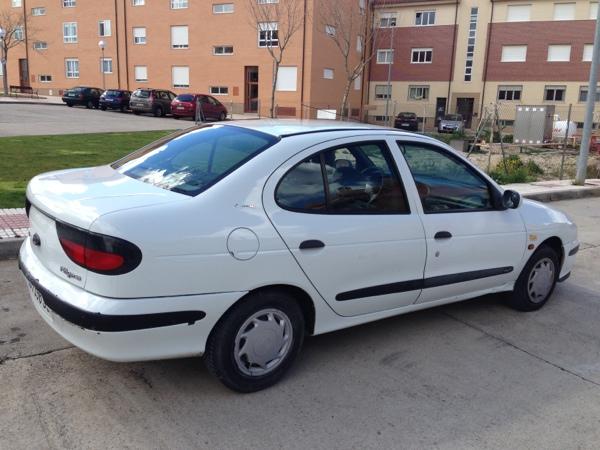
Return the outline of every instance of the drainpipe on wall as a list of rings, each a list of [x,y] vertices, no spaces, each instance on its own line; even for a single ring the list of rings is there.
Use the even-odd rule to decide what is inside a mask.
[[[459,0],[456,0],[455,5],[455,10],[454,27],[452,49],[451,62],[450,69],[448,85],[448,91],[446,104],[445,109],[445,114],[448,113],[449,106],[451,102],[451,87],[454,74],[455,57],[456,53],[457,30],[458,26],[457,22],[458,16],[458,10]],[[437,114],[437,109],[434,113],[434,119]]]
[[[120,68],[119,35],[119,31],[118,8],[118,1],[114,0],[115,25],[116,49],[116,56],[118,83],[118,88],[121,89],[121,72]]]
[[[129,67],[128,52],[129,40],[128,36],[127,13],[127,0],[123,0],[124,20],[124,29],[125,33],[124,37],[125,41],[125,60],[126,82],[126,88],[129,92],[130,89],[129,80]]]
[[[484,66],[482,91],[480,107],[479,117],[482,118],[485,101],[486,86],[488,67],[488,61],[490,46],[491,35],[493,23],[494,11],[494,0],[490,0],[491,2],[491,10],[490,19],[488,25],[488,29],[486,47]]]
[[[300,118],[303,119],[304,117],[304,94],[305,72],[305,62],[306,40],[306,24],[307,4],[307,0],[304,0],[303,5],[303,31],[302,46],[301,67],[302,65],[301,74],[301,81],[300,104]]]
[[[27,23],[26,4],[26,0],[23,0],[23,7],[24,35],[25,53],[27,65],[27,78],[28,76],[27,84],[30,85],[31,75],[31,71],[29,57],[29,41]]]

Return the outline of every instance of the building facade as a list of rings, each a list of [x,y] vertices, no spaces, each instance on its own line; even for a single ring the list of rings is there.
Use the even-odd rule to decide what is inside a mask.
[[[168,89],[176,93],[199,92],[213,94],[236,112],[258,112],[263,115],[268,114],[274,71],[273,59],[268,52],[268,46],[277,47],[277,40],[283,38],[287,24],[279,21],[257,22],[248,5],[249,0],[102,0],[0,0],[2,10],[25,16],[22,43],[9,51],[7,75],[11,85],[31,86],[41,94],[61,95],[64,90],[76,85],[133,90],[141,86]],[[323,20],[313,20],[321,0],[303,0],[297,3],[301,23],[286,47],[278,74],[276,101],[278,116],[312,117],[337,115],[344,88],[344,59],[333,41],[332,27],[327,28]],[[362,76],[351,88],[349,106],[354,117],[360,115],[364,80]],[[335,0],[355,12],[356,31],[367,19],[358,0]],[[258,8],[284,8],[277,0],[254,0]],[[351,61],[363,56],[356,51],[350,55]]]
[[[388,117],[405,110],[426,118],[426,126],[433,126],[442,113],[461,113],[470,127],[475,127],[482,116],[496,110],[499,118],[509,125],[513,122],[517,105],[554,105],[557,114],[564,121],[571,105],[571,120],[582,124],[592,52],[597,3],[586,0],[574,1],[531,0],[527,1],[487,0],[461,0],[453,1],[375,0],[374,25],[380,30],[374,42],[377,52],[372,62],[369,89],[370,116],[374,122],[385,122],[387,103]]]

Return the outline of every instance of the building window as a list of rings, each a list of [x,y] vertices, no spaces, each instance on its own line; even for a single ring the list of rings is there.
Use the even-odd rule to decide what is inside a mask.
[[[287,91],[292,92],[297,91],[297,66],[285,66],[278,68],[278,73],[276,87],[276,91]]]
[[[132,0],[132,6],[144,6],[145,4],[145,0]]]
[[[585,44],[584,47],[583,52],[583,56],[582,61],[586,62],[590,62],[592,60],[593,50],[593,44]]]
[[[363,49],[363,38],[360,34],[359,36],[358,34],[356,44],[356,48],[357,52],[362,53]]]
[[[76,5],[76,0],[63,0],[62,3],[63,7],[75,7]]]
[[[380,49],[382,50],[377,50],[376,60],[377,64],[392,64],[393,62],[393,54],[394,50],[392,49]]]
[[[232,3],[224,3],[222,4],[214,4],[213,7],[213,14],[224,14],[233,13],[234,11],[234,4]]]
[[[397,25],[397,14],[395,13],[382,13],[380,16],[379,23],[379,27],[381,28],[396,27]]]
[[[171,4],[171,9],[183,9],[188,8],[188,0],[171,0],[170,6]]]
[[[46,50],[48,47],[47,42],[43,41],[37,41],[33,43],[33,46],[34,50]]]
[[[478,7],[471,7],[470,20],[466,57],[465,64],[464,82],[469,82],[472,80],[472,76],[474,55],[475,43],[477,27],[478,11]]]
[[[435,11],[420,11],[415,13],[415,25],[419,26],[423,26],[434,25],[435,23]]]
[[[34,7],[36,8],[32,8],[31,13],[32,16],[42,16],[46,14],[46,8],[44,7]]]
[[[134,44],[136,44],[141,45],[146,44],[146,28],[144,27],[134,27],[133,30]]]
[[[219,55],[217,56],[224,55],[231,55],[235,52],[233,46],[229,45],[224,45],[222,46],[214,46],[213,49],[213,55]]]
[[[79,60],[77,59],[66,59],[65,62],[66,74],[66,78],[79,78]]]
[[[171,47],[174,49],[185,49],[189,47],[188,32],[188,26],[171,26]]]
[[[598,7],[598,2],[592,2],[594,3],[590,3],[590,10],[589,19],[595,20],[597,19]]]
[[[258,46],[262,48],[277,46],[278,44],[278,22],[263,22],[258,24]]]
[[[18,26],[14,29],[14,33],[13,36],[16,41],[23,41],[25,37],[24,34],[24,29],[22,26]]]
[[[546,101],[555,101],[557,102],[564,101],[565,97],[566,87],[564,86],[545,86],[544,99]]]
[[[360,15],[365,15],[366,11],[366,0],[358,0],[359,8]]]
[[[498,86],[498,92],[497,99],[504,101],[521,101],[522,86]]]
[[[22,7],[22,0],[12,0],[11,5],[12,3],[12,7]]]
[[[189,67],[185,66],[173,66],[172,69],[172,84],[174,88],[185,88],[189,87]]]
[[[334,26],[330,25],[325,25],[325,33],[330,36],[334,37],[336,34],[336,29]]]
[[[409,86],[408,91],[408,96],[409,100],[417,101],[424,100],[429,100],[429,86]]]
[[[136,66],[135,65],[134,70],[135,81],[140,82],[146,82],[148,81],[147,70],[147,66]]]
[[[575,20],[575,3],[554,3],[554,14],[553,19],[558,21],[569,20]]]
[[[525,62],[527,53],[527,45],[512,45],[508,46],[502,46],[501,62]]]
[[[215,95],[228,95],[228,87],[224,86],[212,86],[209,88],[210,94]]]
[[[113,72],[113,69],[112,58],[101,58],[100,61],[100,69],[101,73],[104,73],[109,74]]]
[[[77,41],[77,23],[75,22],[70,22],[68,23],[64,23],[63,26],[63,39],[64,43],[76,43]]]
[[[412,49],[411,56],[411,63],[432,63],[432,48],[418,48],[416,49]]]
[[[570,61],[570,57],[571,47],[570,45],[549,45],[548,48],[547,60],[550,62],[566,62]]]
[[[531,5],[508,5],[507,9],[507,13],[506,22],[519,22],[530,21],[530,17]]]
[[[323,78],[326,79],[334,79],[334,69],[326,68],[323,71]]]
[[[375,99],[378,100],[383,100],[391,98],[392,86],[390,85],[375,85]]]
[[[99,21],[99,36],[105,37],[107,36],[111,36],[111,21],[109,20],[101,20],[103,21]]]
[[[586,102],[587,100],[588,93],[589,91],[588,86],[582,86],[580,87],[579,96],[579,102]],[[595,102],[600,102],[600,89],[597,88]]]
[[[360,91],[362,86],[362,79],[361,75],[358,75],[354,80],[354,90]]]
[[[257,0],[257,3],[260,4],[272,4],[279,3],[279,0]]]
[[[374,118],[375,121],[378,122],[387,122],[390,120],[390,116],[379,115],[375,115]]]
[[[50,75],[39,75],[39,81],[43,83],[47,83],[52,82],[52,76]]]

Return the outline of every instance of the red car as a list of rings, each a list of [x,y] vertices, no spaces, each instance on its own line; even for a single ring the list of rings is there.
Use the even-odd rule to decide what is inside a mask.
[[[200,116],[201,120],[212,119],[221,121],[226,119],[228,113],[226,107],[213,97],[205,94],[180,94],[171,102],[171,112],[174,118],[178,119],[182,117],[191,117],[192,119],[196,117],[196,105],[199,103],[201,110]]]

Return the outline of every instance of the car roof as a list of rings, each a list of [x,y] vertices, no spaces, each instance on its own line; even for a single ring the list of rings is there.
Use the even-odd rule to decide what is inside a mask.
[[[244,120],[228,122],[227,125],[231,125],[246,128],[268,134],[277,137],[284,137],[312,133],[340,131],[376,131],[397,132],[401,134],[405,134],[396,129],[357,122],[347,122],[332,120],[274,119],[261,119],[257,120]]]

